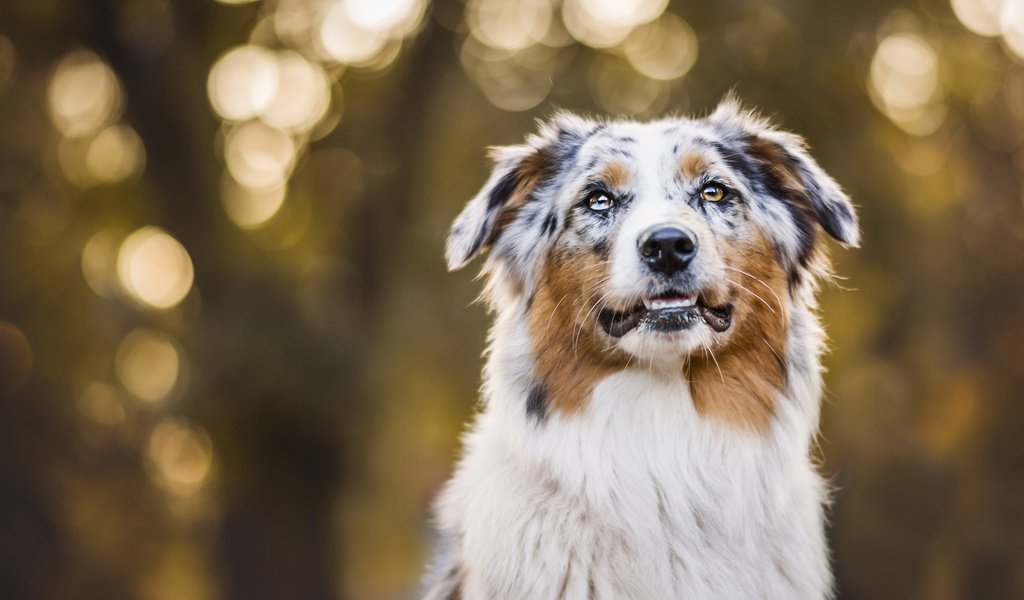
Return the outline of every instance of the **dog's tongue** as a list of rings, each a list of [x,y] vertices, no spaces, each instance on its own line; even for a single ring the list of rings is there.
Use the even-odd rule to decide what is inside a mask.
[[[709,307],[699,304],[698,309],[705,322],[715,331],[720,333],[728,329],[731,323],[731,311],[727,308],[719,308]]]

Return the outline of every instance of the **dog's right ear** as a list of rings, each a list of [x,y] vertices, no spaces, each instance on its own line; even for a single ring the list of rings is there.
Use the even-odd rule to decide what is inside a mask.
[[[501,225],[510,219],[502,217],[523,204],[528,197],[530,184],[539,178],[538,168],[543,163],[542,148],[535,148],[529,145],[490,148],[490,153],[496,164],[492,173],[482,189],[467,204],[452,225],[446,244],[446,258],[449,271],[458,270],[492,244],[500,231]]]
[[[531,136],[521,145],[491,148],[490,154],[495,162],[494,170],[481,190],[468,203],[453,223],[446,243],[446,258],[449,271],[457,270],[494,244],[506,226],[512,222],[519,209],[529,201],[534,190],[554,173],[558,165],[568,166],[573,160],[585,133],[594,125],[585,119],[564,112],[557,114],[541,126],[539,132]]]

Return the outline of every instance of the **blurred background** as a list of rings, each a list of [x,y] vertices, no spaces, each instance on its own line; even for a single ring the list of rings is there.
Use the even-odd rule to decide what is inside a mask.
[[[862,211],[863,249],[835,252],[841,284],[823,289],[824,316],[833,341],[822,435],[823,469],[836,485],[831,535],[841,598],[1022,598],[1024,589],[1024,0],[679,0],[35,0],[0,3],[0,598],[411,599],[433,544],[428,506],[451,469],[461,431],[474,410],[487,322],[472,270],[447,275],[441,257],[446,226],[487,177],[486,145],[516,143],[554,108],[639,117],[706,112],[731,88],[785,126],[806,135],[822,165],[846,187]]]

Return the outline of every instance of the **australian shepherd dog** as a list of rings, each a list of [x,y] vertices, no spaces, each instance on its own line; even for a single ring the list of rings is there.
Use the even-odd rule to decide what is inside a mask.
[[[555,115],[522,145],[494,149],[494,173],[453,223],[445,252],[450,270],[487,251],[485,297],[495,316],[484,375],[482,408],[464,439],[464,453],[436,508],[444,544],[428,582],[426,598],[463,600],[824,598],[833,594],[825,527],[826,486],[815,467],[812,446],[818,426],[824,335],[816,315],[816,285],[830,272],[823,232],[847,246],[858,245],[858,224],[849,198],[809,155],[805,143],[727,98],[709,117],[652,121],[592,120],[565,113]]]

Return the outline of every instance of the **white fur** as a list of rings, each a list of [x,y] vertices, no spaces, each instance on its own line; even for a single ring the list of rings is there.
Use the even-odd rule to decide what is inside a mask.
[[[457,537],[455,561],[462,567],[462,598],[530,599],[819,598],[830,596],[831,580],[823,528],[824,484],[810,461],[810,444],[817,424],[820,375],[816,366],[821,334],[809,309],[796,309],[789,347],[803,356],[796,360],[787,396],[778,398],[779,411],[769,433],[742,432],[696,414],[686,383],[653,367],[630,368],[600,382],[582,414],[564,418],[554,413],[540,428],[522,411],[530,380],[530,342],[522,318],[504,313],[496,325],[485,387],[486,406],[465,440],[465,456],[439,502],[440,526]]]

